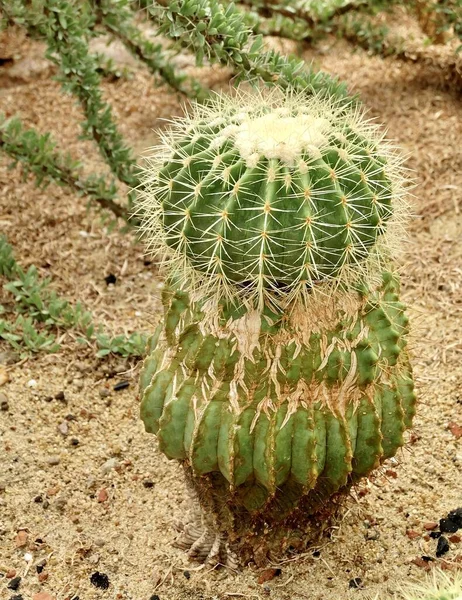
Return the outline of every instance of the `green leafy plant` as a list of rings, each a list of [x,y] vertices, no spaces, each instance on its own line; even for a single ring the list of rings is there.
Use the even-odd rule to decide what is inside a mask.
[[[74,160],[69,154],[65,154],[56,150],[56,144],[49,133],[40,134],[32,128],[26,129],[18,118],[6,119],[0,116],[0,147],[7,155],[13,159],[12,166],[21,163],[25,177],[30,173],[36,176],[37,186],[45,186],[51,181],[69,187],[79,195],[85,195],[103,208],[109,210],[117,217],[128,220],[128,209],[117,202],[117,189],[114,182],[107,183],[106,177],[93,175],[87,178],[82,177],[79,162]]]
[[[55,352],[59,350],[54,331],[61,330],[75,330],[79,335],[78,340],[83,343],[95,342],[98,348],[97,355],[101,357],[111,353],[127,356],[143,356],[146,344],[146,335],[136,332],[128,336],[121,335],[111,336],[104,332],[103,327],[94,325],[92,314],[79,303],[72,305],[66,300],[58,296],[56,292],[50,288],[50,279],[41,279],[35,266],[31,265],[26,272],[15,261],[11,247],[4,236],[0,236],[0,274],[8,280],[3,286],[4,290],[12,294],[14,301],[14,313],[20,313],[13,322],[6,320],[7,310],[3,305],[0,315],[0,336],[17,349],[21,348],[34,352],[42,351]]]

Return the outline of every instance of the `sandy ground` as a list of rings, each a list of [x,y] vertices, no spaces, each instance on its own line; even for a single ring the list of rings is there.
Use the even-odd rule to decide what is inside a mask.
[[[462,542],[455,536],[443,558],[435,559],[436,539],[429,539],[427,528],[462,503],[462,440],[459,436],[462,420],[462,107],[455,95],[439,87],[439,79],[426,69],[373,57],[337,41],[305,55],[358,90],[371,115],[388,126],[390,135],[406,151],[416,180],[413,220],[402,268],[405,299],[412,308],[414,361],[420,405],[408,446],[347,503],[347,512],[317,549],[280,563],[277,577],[261,583],[262,572],[249,568],[236,575],[191,564],[172,544],[176,536],[174,525],[189,507],[179,466],[158,453],[155,437],[145,434],[138,416],[137,380],[139,364],[115,358],[97,360],[93,348],[82,347],[69,335],[63,335],[61,354],[35,357],[16,365],[7,344],[0,343],[0,368],[10,379],[0,387],[7,408],[0,412],[0,597],[28,600],[40,592],[49,594],[37,599],[224,600],[230,598],[337,600],[347,598],[387,597],[411,579],[423,579],[426,571],[438,565],[450,570],[462,567]],[[6,233],[22,266],[36,264],[43,276],[52,276],[54,288],[71,300],[81,300],[113,332],[150,331],[158,311],[160,282],[154,265],[144,262],[142,248],[128,235],[108,231],[98,212],[56,184],[37,191],[32,180],[22,181],[19,168],[8,170],[8,160],[0,156],[0,229]],[[106,169],[92,143],[77,141],[81,111],[50,77],[49,67],[39,57],[40,48],[28,41],[14,47],[14,65],[0,71],[0,111],[20,114],[26,124],[51,131],[61,147],[82,160],[88,172]],[[156,88],[146,71],[135,68],[130,79],[104,84],[105,96],[111,100],[120,129],[138,153],[155,141],[160,119],[180,113],[180,102],[164,88]],[[209,69],[207,80],[224,84],[226,73]],[[109,589],[94,586],[103,574],[108,576]],[[118,277],[115,285],[107,286],[103,278],[111,272]],[[15,576],[21,578],[17,592],[8,587]],[[114,385],[124,379],[129,387],[115,392]],[[0,305],[10,300],[0,291]]]

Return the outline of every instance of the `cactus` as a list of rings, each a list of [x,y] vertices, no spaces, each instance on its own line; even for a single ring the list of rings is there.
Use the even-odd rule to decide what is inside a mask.
[[[362,275],[369,269],[377,274],[384,259],[388,259],[397,250],[396,235],[401,226],[403,182],[399,156],[386,144],[377,128],[366,122],[360,109],[345,108],[344,102],[314,95],[307,99],[300,95],[275,92],[265,95],[240,93],[234,101],[222,95],[206,106],[196,105],[192,116],[176,123],[163,140],[148,169],[146,185],[151,189],[142,205],[147,214],[145,230],[149,244],[156,250],[167,251],[171,268],[189,289],[196,286],[203,298],[205,285],[209,296],[232,299],[236,296],[258,298],[259,309],[267,302],[280,304],[311,292],[314,282],[329,280],[338,283]]]
[[[253,93],[231,99],[219,95],[211,104],[195,107],[192,116],[176,122],[148,163],[140,211],[149,248],[163,253],[169,277],[163,295],[164,317],[151,341],[141,377],[141,415],[147,431],[157,434],[160,449],[170,458],[182,461],[188,478],[204,509],[202,526],[186,529],[183,544],[195,557],[226,562],[226,543],[230,543],[244,561],[266,552],[279,553],[289,545],[301,546],[309,537],[314,515],[331,510],[338,498],[402,446],[404,430],[411,426],[416,403],[407,348],[408,319],[399,297],[399,278],[390,270],[405,212],[403,169],[399,158],[377,128],[366,122],[361,111],[327,97]]]
[[[457,572],[452,575],[449,575],[440,570],[435,570],[430,578],[423,584],[406,584],[406,588],[402,588],[400,596],[404,600],[462,600],[462,572]]]

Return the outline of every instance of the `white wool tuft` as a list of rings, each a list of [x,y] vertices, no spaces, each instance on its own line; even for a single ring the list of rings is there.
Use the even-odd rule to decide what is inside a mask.
[[[243,159],[247,161],[257,153],[262,155],[268,159],[278,159],[289,166],[293,166],[306,150],[315,151],[329,142],[327,136],[331,128],[330,123],[326,119],[307,114],[299,114],[295,116],[285,116],[288,111],[280,110],[274,113],[268,113],[262,116],[247,115],[240,125],[232,124],[222,130],[222,135],[233,139],[235,145]]]

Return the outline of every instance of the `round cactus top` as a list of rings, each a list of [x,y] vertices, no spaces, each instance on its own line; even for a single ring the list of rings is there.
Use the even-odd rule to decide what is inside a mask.
[[[332,98],[273,92],[238,93],[236,97],[218,95],[206,105],[195,105],[190,116],[178,120],[162,137],[162,143],[148,160],[140,205],[143,222],[142,229],[151,250],[162,252],[179,285],[199,297],[245,301],[261,310],[265,304],[285,306],[296,298],[306,296],[322,286],[324,294],[329,288],[379,270],[397,248],[405,210],[402,161],[377,126],[371,124],[357,107],[347,107]]]
[[[218,147],[225,144],[227,140],[232,140],[241,157],[246,161],[246,167],[255,168],[261,159],[277,159],[283,164],[289,166],[295,166],[306,153],[311,156],[320,155],[320,148],[328,144],[328,133],[331,128],[328,119],[314,116],[307,111],[306,107],[302,107],[295,111],[283,107],[259,116],[251,112],[244,112],[234,116],[234,123],[226,126],[220,131],[220,135],[211,144]]]

